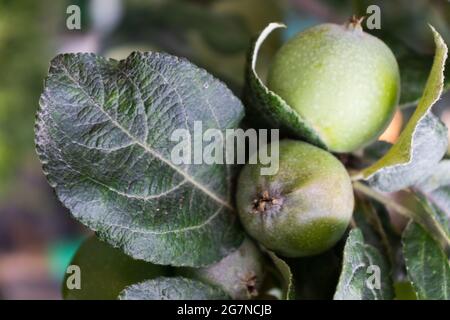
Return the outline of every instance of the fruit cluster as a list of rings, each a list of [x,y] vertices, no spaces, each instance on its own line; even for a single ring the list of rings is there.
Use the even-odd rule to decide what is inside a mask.
[[[279,149],[280,156],[278,173],[272,176],[261,176],[258,165],[247,165],[240,174],[237,192],[237,206],[241,220],[248,233],[266,247],[285,257],[302,257],[321,253],[333,246],[343,235],[352,216],[354,199],[351,181],[345,168],[337,158],[329,152],[352,152],[372,142],[379,137],[392,118],[399,98],[400,77],[397,62],[391,50],[379,39],[364,32],[358,21],[351,21],[348,25],[323,24],[297,34],[278,51],[269,72],[268,87],[278,95],[315,130],[327,147],[327,151],[301,141],[287,140],[280,142]]]

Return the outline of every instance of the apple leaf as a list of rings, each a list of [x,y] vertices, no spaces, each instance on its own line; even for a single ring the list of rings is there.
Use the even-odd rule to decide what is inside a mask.
[[[405,260],[408,276],[419,299],[446,300],[450,300],[450,266],[448,258],[437,242],[418,224],[411,222],[405,230],[403,234],[403,253]]]
[[[417,189],[426,196],[427,200],[440,210],[450,217],[450,160],[445,159],[441,161],[437,166],[433,168],[433,173],[415,187]]]
[[[430,26],[433,33],[436,46],[436,52],[433,65],[424,92],[414,113],[401,134],[397,142],[391,148],[381,159],[371,166],[363,170],[361,174],[362,178],[368,181],[370,185],[379,190],[389,192],[396,191],[413,185],[417,183],[427,175],[430,171],[443,157],[447,149],[447,130],[444,124],[432,114],[430,109],[440,97],[443,89],[444,74],[443,74],[445,62],[447,57],[447,47],[440,35],[432,26]]]
[[[394,283],[395,292],[395,296],[394,300],[417,300],[417,296],[415,291],[410,282],[402,280],[398,282]]]
[[[153,280],[146,281],[132,285],[123,290],[119,297],[122,300],[224,300],[230,298],[221,289],[204,283],[200,281],[181,277],[174,277],[170,278],[164,277],[160,277]]]
[[[419,189],[426,192],[431,192],[443,187],[450,186],[450,160],[446,159],[438,163],[433,169],[431,174],[418,184]]]
[[[167,267],[153,264],[139,260],[135,260],[118,249],[114,248],[106,243],[99,240],[94,235],[83,242],[73,258],[70,265],[79,267],[80,273],[80,282],[81,288],[68,289],[67,283],[73,273],[66,273],[62,290],[63,298],[69,300],[115,300],[124,288],[137,282],[162,276],[167,275]]]
[[[294,282],[293,275],[289,266],[284,260],[280,258],[272,251],[266,250],[266,252],[273,262],[278,271],[280,272],[282,280],[283,294],[282,298],[285,300],[291,300],[295,299],[295,295]]]
[[[430,70],[428,66],[431,66],[432,58],[431,56],[417,54],[417,56],[413,56],[403,57],[398,60],[400,71],[402,77],[401,90],[402,93],[399,108],[402,109],[416,107],[419,101],[420,95],[425,85],[427,78],[426,70]],[[444,73],[445,77],[444,81],[443,92],[447,92],[450,88],[450,66],[448,61],[446,62]]]
[[[340,277],[334,297],[335,300],[389,300],[393,298],[394,294],[392,282],[388,265],[383,256],[372,246],[365,244],[361,230],[354,229],[350,231],[344,250],[343,263]]]
[[[444,211],[431,202],[427,195],[416,188],[411,188],[400,192],[409,199],[406,203],[392,201],[393,199],[373,191],[367,186],[359,182],[355,182],[353,185],[356,190],[366,194],[371,195],[374,199],[396,211],[398,213],[419,224],[432,235],[432,236],[441,246],[444,251],[450,253],[450,234],[448,231],[448,222],[444,219],[446,215]]]
[[[431,69],[433,62],[433,54],[426,54],[417,52],[417,50],[406,44],[404,40],[397,37],[390,37],[391,32],[387,31],[382,34],[381,37],[393,51],[399,66],[401,77],[401,93],[399,105],[401,109],[412,107],[416,107],[424,90],[428,76],[429,70]],[[447,59],[444,70],[445,80],[444,78],[443,91],[450,89],[449,62]]]
[[[448,216],[450,216],[450,185],[448,185],[436,189],[430,192],[425,192],[424,195],[426,196],[427,200],[433,204],[433,206],[437,208]]]
[[[265,40],[274,29],[286,27],[280,23],[270,23],[261,33],[254,43],[249,56],[247,64],[246,76],[246,83],[244,95],[246,100],[246,110],[247,118],[251,120],[253,126],[265,128],[269,127],[279,129],[284,133],[291,136],[303,139],[322,148],[326,148],[325,144],[321,139],[313,128],[279,96],[267,88],[259,77],[256,72],[256,65],[259,50]]]
[[[177,129],[184,129],[193,134],[194,121],[201,121],[204,130],[235,128],[243,116],[243,105],[222,83],[186,60],[162,53],[144,53],[134,52],[125,60],[117,61],[90,54],[62,54],[52,60],[36,121],[36,148],[48,180],[60,200],[78,220],[96,232],[99,237],[133,257],[155,263],[182,266],[204,266],[219,260],[237,247],[244,239],[231,203],[232,193],[232,171],[230,166],[219,164],[176,165],[171,160],[171,152],[178,143],[171,140],[171,134]]]
[[[417,210],[410,215],[416,223],[417,223],[428,232],[441,247],[443,251],[450,254],[450,237],[449,224],[445,210],[441,210],[439,206],[434,203],[429,195],[425,194],[419,190],[414,190],[414,196],[422,210]]]
[[[393,236],[394,236],[390,222],[388,213],[382,208],[376,206],[377,204],[365,197],[361,197],[358,193],[355,196],[355,206],[353,214],[353,219],[355,224],[362,233],[366,244],[371,245],[385,255],[390,263],[394,261]]]

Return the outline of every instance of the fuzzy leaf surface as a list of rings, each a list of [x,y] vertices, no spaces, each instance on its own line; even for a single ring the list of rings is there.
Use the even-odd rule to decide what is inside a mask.
[[[155,263],[182,266],[204,266],[219,260],[238,246],[243,237],[231,204],[231,167],[220,164],[174,164],[170,153],[180,140],[172,141],[171,134],[177,129],[183,129],[193,134],[194,121],[201,121],[204,131],[211,128],[217,129],[236,128],[244,114],[242,104],[222,83],[186,60],[162,53],[134,53],[124,60],[118,61],[90,54],[62,54],[53,59],[40,101],[35,130],[37,151],[47,178],[62,203],[70,210],[74,217],[97,233],[99,237],[133,257]]]

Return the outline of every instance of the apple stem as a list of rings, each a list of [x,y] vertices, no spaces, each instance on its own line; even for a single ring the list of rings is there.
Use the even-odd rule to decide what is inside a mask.
[[[415,215],[412,211],[401,205],[385,195],[381,193],[376,191],[360,182],[353,182],[353,186],[356,191],[358,191],[383,204],[387,207],[389,207],[406,217],[411,219],[415,217]]]
[[[362,31],[362,22],[365,18],[365,16],[358,17],[355,15],[354,14],[347,24],[347,28],[351,30],[360,31]]]

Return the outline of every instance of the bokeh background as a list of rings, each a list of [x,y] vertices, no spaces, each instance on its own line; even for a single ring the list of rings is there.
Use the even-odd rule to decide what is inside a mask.
[[[377,4],[381,9],[381,30],[377,31],[393,48],[397,56],[405,61],[401,67],[407,68],[402,77],[408,78],[416,86],[408,89],[414,97],[414,91],[420,92],[426,79],[422,70],[429,68],[434,46],[427,23],[432,23],[450,44],[450,2],[446,0],[386,0],[382,1],[336,0],[93,0],[74,1],[36,0],[0,0],[0,299],[61,299],[60,286],[66,267],[83,238],[89,234],[88,230],[71,218],[69,213],[58,202],[41,171],[40,164],[34,152],[33,130],[35,113],[50,59],[60,52],[92,52],[118,59],[124,58],[134,50],[149,51],[164,51],[187,58],[224,81],[239,95],[244,84],[244,68],[250,41],[269,22],[282,21],[288,25],[287,29],[272,36],[264,46],[258,65],[259,73],[264,76],[271,58],[281,43],[300,30],[324,21],[343,23],[354,14],[363,15],[368,5]],[[383,139],[393,142],[413,107],[398,113]],[[81,30],[68,30],[66,23],[68,6],[75,4],[81,8]],[[450,99],[445,97],[434,110],[450,125]]]

